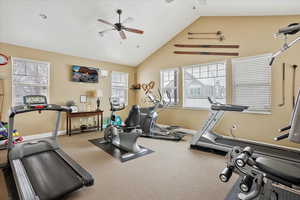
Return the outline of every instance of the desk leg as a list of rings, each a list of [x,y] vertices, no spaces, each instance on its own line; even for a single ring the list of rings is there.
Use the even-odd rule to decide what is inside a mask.
[[[71,134],[72,130],[72,125],[71,127],[72,119],[71,121],[72,118],[70,116],[69,121],[69,136],[71,136],[72,132]]]
[[[103,131],[103,111],[101,114],[101,131]]]
[[[66,134],[69,135],[69,131],[68,130],[69,126],[68,121],[69,121],[68,117],[69,118],[67,113],[66,120]]]
[[[99,121],[99,113],[97,116],[97,130],[99,133],[99,124],[100,126]]]

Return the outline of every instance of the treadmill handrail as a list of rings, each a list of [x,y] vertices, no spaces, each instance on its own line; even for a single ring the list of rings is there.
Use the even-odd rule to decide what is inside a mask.
[[[71,108],[64,106],[62,106],[54,104],[42,104],[40,105],[22,105],[11,107],[11,111],[9,117],[13,117],[17,114],[25,113],[29,112],[42,111],[50,111],[67,112],[71,112]]]
[[[234,111],[243,112],[243,111],[248,109],[250,107],[248,106],[237,105],[229,104],[223,104],[213,100],[211,99],[213,98],[209,97],[207,98],[209,102],[211,105],[211,110],[215,110],[216,111],[220,110],[227,111]]]

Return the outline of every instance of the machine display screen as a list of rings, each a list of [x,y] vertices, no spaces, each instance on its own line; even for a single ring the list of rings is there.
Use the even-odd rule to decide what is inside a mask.
[[[39,95],[30,95],[28,96],[24,96],[24,104],[47,104],[47,100],[45,96]]]

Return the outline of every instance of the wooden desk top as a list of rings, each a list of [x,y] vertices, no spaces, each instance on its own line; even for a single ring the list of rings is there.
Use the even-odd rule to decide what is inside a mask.
[[[69,112],[66,114],[70,117],[81,117],[86,116],[99,115],[103,113],[103,111],[101,110],[95,110],[95,111],[79,112]]]

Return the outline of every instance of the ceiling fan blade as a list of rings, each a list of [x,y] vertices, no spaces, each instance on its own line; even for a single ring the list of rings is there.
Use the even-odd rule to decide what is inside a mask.
[[[134,21],[135,20],[131,17],[129,17],[125,19],[122,23],[123,24],[130,23]]]
[[[120,31],[119,32],[119,33],[122,39],[125,40],[127,38],[124,31],[122,30]]]
[[[105,33],[113,30],[117,30],[114,28],[110,28],[112,29],[107,29],[99,32],[100,36],[104,36]]]
[[[140,34],[143,34],[144,32],[144,31],[132,28],[122,27],[123,29],[129,32]]]
[[[115,26],[115,25],[105,20],[99,19],[98,20],[98,21],[111,26]]]

